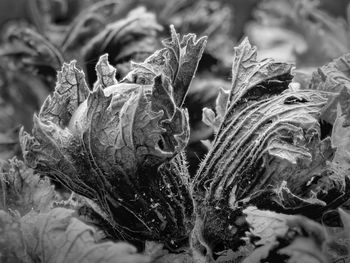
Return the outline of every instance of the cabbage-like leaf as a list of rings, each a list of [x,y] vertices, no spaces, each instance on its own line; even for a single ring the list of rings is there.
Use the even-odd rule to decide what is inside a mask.
[[[173,26],[171,26],[171,39],[162,42],[165,48],[156,52],[142,63],[137,64],[133,63],[133,70],[125,77],[125,81],[141,84],[149,84],[154,77],[162,73],[169,78],[174,89],[174,100],[176,105],[181,106],[188,91],[192,79],[197,69],[198,64],[204,50],[206,43],[206,36],[196,40],[196,35],[192,34],[188,34],[183,37],[181,41]]]
[[[0,192],[1,198],[0,209],[7,210],[9,209],[18,211],[22,215],[23,215],[32,210],[44,212],[49,210],[52,206],[52,204],[57,198],[52,185],[50,183],[48,178],[41,178],[36,174],[34,174],[33,169],[29,168],[21,161],[14,158],[8,161],[1,161],[0,166],[0,184],[1,182]]]
[[[301,214],[318,219],[326,209],[338,206],[349,198],[349,181],[345,175],[344,170],[338,169],[331,163],[335,152],[329,137],[321,139],[321,129],[320,114],[328,99],[330,93],[316,90],[297,90],[287,87],[293,77],[291,73],[292,65],[277,62],[270,60],[257,60],[256,48],[252,48],[247,38],[235,49],[232,73],[232,87],[226,112],[210,150],[200,167],[195,178],[193,191],[198,215],[196,230],[197,239],[211,252],[217,246],[235,249],[241,242],[238,237],[244,235],[244,221],[237,220],[240,216],[240,210],[249,204],[264,208],[291,214]]]
[[[344,169],[348,171],[350,170],[350,129],[349,124],[346,123],[349,118],[349,114],[341,114],[341,105],[338,105],[337,117],[333,125],[332,136],[331,138],[333,147],[336,147],[336,150],[333,162],[338,165]],[[350,96],[348,96],[349,100],[348,99],[348,104],[350,107]],[[338,96],[342,96],[342,92],[341,94]]]
[[[8,214],[4,210],[0,210],[0,261],[4,263],[30,263],[34,262],[27,253],[25,240],[24,239],[20,221],[18,216]]]
[[[350,52],[342,56],[323,66],[313,73],[313,76],[310,85],[310,89],[314,89],[327,91],[332,92],[339,92],[345,87],[350,90],[350,85],[349,80],[350,76],[349,72],[350,56]]]
[[[203,111],[203,122],[208,125],[212,127],[215,133],[217,133],[223,120],[226,113],[227,108],[229,100],[229,95],[230,95],[229,91],[227,91],[221,88],[217,97],[215,111],[216,109],[216,114],[209,108],[204,108]]]
[[[188,238],[193,222],[193,205],[189,190],[188,174],[185,157],[181,152],[187,144],[189,139],[188,112],[176,104],[177,93],[173,84],[184,79],[169,79],[169,75],[161,72],[147,81],[148,85],[129,83],[117,83],[114,76],[115,70],[103,56],[96,66],[98,80],[92,92],[87,88],[83,72],[76,68],[74,61],[64,65],[58,76],[58,80],[54,94],[47,98],[38,115],[34,117],[34,127],[31,135],[22,131],[21,142],[26,163],[37,172],[60,182],[74,192],[91,200],[92,207],[107,221],[106,231],[115,238],[137,242],[147,240],[159,240],[164,242],[168,248],[176,248],[188,243]],[[180,65],[176,65],[177,61],[171,61],[179,72],[188,67],[187,60]],[[190,54],[193,42],[189,41],[188,47],[183,46]],[[193,75],[186,75],[186,86]],[[172,48],[166,47],[167,53],[171,52]],[[189,63],[196,69],[197,63]],[[185,73],[195,72],[194,68]],[[200,47],[194,46],[195,51]]]
[[[322,110],[322,114],[321,119],[332,125],[333,125],[337,115],[337,110],[338,104],[340,105],[342,112],[348,112],[350,96],[349,94],[350,90],[350,76],[349,72],[350,66],[350,52],[342,56],[323,66],[313,73],[311,81],[309,87],[311,89],[321,90],[333,93],[333,95],[329,97],[329,101],[326,107]],[[348,114],[346,123],[350,124],[350,118]]]
[[[2,233],[1,246],[0,251],[6,253],[1,253],[1,257],[7,262],[38,262],[49,263],[53,262],[57,263],[62,262],[84,262],[88,263],[101,262],[118,262],[143,263],[150,262],[149,256],[136,253],[136,248],[129,244],[122,242],[115,243],[110,241],[97,242],[96,229],[91,226],[85,224],[75,217],[75,210],[60,208],[56,208],[46,213],[41,213],[31,212],[21,218],[14,218],[0,210],[0,230]]]
[[[301,216],[293,216],[275,213],[270,211],[259,210],[254,207],[248,207],[243,211],[250,228],[250,234],[257,240],[256,245],[261,245],[256,249],[242,263],[278,262],[301,262],[324,263],[329,262],[327,257],[323,249],[326,242],[326,235],[324,230],[321,225]]]

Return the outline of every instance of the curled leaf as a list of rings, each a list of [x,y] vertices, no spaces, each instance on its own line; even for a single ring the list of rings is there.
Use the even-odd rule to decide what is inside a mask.
[[[195,178],[193,191],[196,204],[198,217],[201,218],[198,235],[215,250],[215,242],[228,248],[236,248],[240,243],[238,236],[242,234],[244,223],[237,224],[241,209],[248,205],[255,205],[262,209],[269,209],[290,214],[301,214],[318,219],[326,209],[338,206],[349,198],[349,181],[342,170],[337,170],[331,162],[335,151],[331,144],[330,138],[321,139],[321,129],[320,114],[328,99],[330,93],[312,90],[295,90],[287,88],[293,77],[291,73],[292,65],[277,62],[270,60],[257,60],[256,48],[252,47],[246,38],[235,50],[232,74],[232,87],[226,112],[210,150],[200,167]],[[310,207],[314,208],[312,214],[308,212]],[[226,229],[236,229],[231,233]],[[226,223],[217,224],[218,221]]]
[[[14,158],[8,161],[2,161],[0,165],[0,181],[1,185],[0,190],[0,194],[2,198],[0,208],[4,210],[17,210],[22,215],[23,215],[32,210],[44,212],[49,210],[52,206],[53,201],[55,201],[57,197],[54,191],[53,187],[50,183],[48,178],[41,178],[36,174],[34,174],[33,170],[25,166],[23,162]]]
[[[74,192],[91,200],[92,208],[107,221],[106,231],[115,238],[127,240],[135,243],[146,240],[162,241],[170,250],[188,244],[188,236],[192,227],[193,205],[189,191],[188,172],[186,166],[186,160],[182,153],[189,139],[188,111],[181,108],[175,103],[176,91],[170,78],[164,73],[148,79],[147,85],[121,82],[117,83],[114,77],[115,70],[103,56],[96,67],[98,78],[94,91],[88,91],[83,72],[76,68],[74,61],[64,65],[58,76],[58,80],[54,94],[45,101],[38,116],[34,116],[34,127],[31,135],[25,132],[21,132],[21,142],[26,162],[38,172],[60,182]]]
[[[153,53],[159,46],[159,42],[156,37],[158,33],[162,28],[157,22],[154,14],[147,11],[145,8],[140,7],[130,11],[126,18],[114,21],[113,20],[108,24],[88,41],[81,52],[84,62],[87,63],[87,73],[89,77],[89,82],[92,83],[95,79],[94,72],[95,62],[102,54],[107,53],[109,54],[110,60],[118,69],[118,77],[120,78],[125,76],[130,70],[130,61],[141,62]]]
[[[177,106],[181,106],[188,91],[192,79],[197,69],[198,64],[204,50],[206,42],[206,36],[196,40],[196,35],[192,34],[187,34],[180,40],[173,26],[171,26],[171,39],[162,42],[165,48],[156,52],[142,63],[138,64],[133,64],[133,69],[125,78],[128,82],[144,84],[148,84],[154,77],[162,73],[169,78],[174,89],[174,101]]]
[[[258,240],[255,244],[260,246],[242,262],[247,263],[272,262],[300,262],[327,263],[328,259],[323,249],[326,242],[326,237],[324,229],[319,224],[301,216],[293,216],[280,214],[269,211],[265,211],[259,210],[254,207],[248,207],[243,212],[247,215],[246,219],[250,227],[250,233],[254,238]]]
[[[54,262],[83,262],[90,263],[102,261],[103,262],[138,262],[142,263],[151,262],[148,256],[136,253],[136,248],[129,244],[122,242],[115,243],[110,241],[100,242],[96,242],[96,229],[85,224],[76,218],[73,210],[61,208],[56,208],[46,213],[41,213],[31,212],[21,218],[16,219],[0,210],[0,230],[2,233],[2,241],[7,241],[1,245],[1,257],[7,262],[36,262],[38,261],[47,263]]]

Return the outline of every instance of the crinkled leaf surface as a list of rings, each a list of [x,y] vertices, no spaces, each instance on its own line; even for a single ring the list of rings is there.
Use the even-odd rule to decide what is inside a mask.
[[[1,200],[0,208],[4,210],[17,210],[22,215],[23,215],[32,210],[44,212],[49,210],[52,206],[52,204],[57,198],[52,185],[51,186],[48,178],[41,178],[36,174],[34,174],[33,170],[25,166],[23,162],[14,158],[8,161],[2,161],[0,165],[0,180],[1,186],[0,190]]]
[[[349,212],[339,208],[337,213],[339,217],[342,227],[327,227],[327,240],[326,244],[324,248],[324,252],[325,252],[332,262],[347,262],[350,257],[349,253],[350,249],[350,240],[349,231],[350,217]]]
[[[202,119],[205,124],[212,127],[215,133],[217,133],[224,118],[226,113],[227,108],[229,101],[230,92],[221,88],[217,97],[216,102],[216,106],[215,108],[216,114],[209,108],[204,108],[203,111],[203,119]]]
[[[1,257],[5,258],[5,262],[41,262],[45,263],[56,262],[92,262],[124,262],[137,263],[150,262],[150,257],[136,253],[136,248],[129,244],[121,242],[115,243],[110,241],[100,242],[96,242],[96,229],[82,222],[74,216],[75,211],[63,208],[55,208],[46,213],[41,213],[31,212],[20,219],[16,219],[0,210],[0,230],[3,234],[0,242],[4,242],[0,249],[1,253]]]
[[[142,63],[138,64],[133,64],[133,69],[125,78],[126,81],[144,84],[149,84],[155,76],[163,73],[169,78],[174,89],[174,100],[176,105],[181,106],[186,95],[192,79],[197,69],[198,64],[204,50],[206,43],[206,36],[196,40],[196,35],[192,34],[184,35],[181,41],[173,26],[171,26],[171,39],[163,41],[165,48],[156,52]]]
[[[270,211],[259,210],[254,207],[248,207],[242,212],[247,215],[246,219],[250,227],[250,233],[258,240],[256,244],[261,246],[255,250],[243,261],[244,263],[275,262],[305,262],[323,263],[328,262],[326,255],[322,249],[326,241],[326,235],[321,225],[306,218],[299,216],[293,216],[275,213]]]
[[[349,73],[350,65],[350,54],[344,54],[344,55],[321,67],[317,71],[313,73],[309,88],[313,89],[326,91],[332,93],[329,99],[327,106],[323,109],[321,119],[333,125],[337,115],[337,108],[339,103],[342,111],[343,112],[349,112],[349,101],[350,97],[349,93],[350,87],[350,77]],[[350,120],[348,116],[346,123],[350,125]]]
[[[336,150],[333,162],[338,165],[344,169],[348,171],[350,170],[350,127],[347,125],[345,125],[349,117],[345,114],[342,114],[340,105],[338,105],[337,117],[333,125],[332,135],[331,140],[332,138],[332,144],[336,149]],[[350,107],[350,96],[348,102]]]
[[[343,171],[337,171],[331,163],[335,150],[332,146],[330,138],[321,139],[321,131],[320,114],[328,99],[330,93],[321,91],[288,89],[288,84],[292,81],[291,65],[267,60],[257,60],[256,48],[252,47],[246,38],[235,50],[232,72],[232,87],[226,112],[210,150],[200,167],[195,179],[193,192],[196,202],[197,212],[202,221],[198,220],[199,238],[213,244],[213,239],[222,244],[227,244],[231,248],[240,243],[235,237],[243,234],[243,226],[236,223],[240,208],[250,204],[255,204],[260,208],[271,209],[287,213],[297,213],[319,218],[324,210],[339,205],[349,198],[348,181]],[[219,220],[226,223],[218,224]],[[230,233],[226,228],[233,229]]]
[[[193,206],[188,187],[188,174],[185,158],[181,152],[187,144],[189,139],[188,113],[175,103],[176,93],[172,81],[166,73],[162,72],[148,80],[147,85],[136,83],[117,83],[115,77],[115,69],[108,63],[107,56],[102,56],[96,67],[98,80],[91,93],[85,82],[83,72],[76,68],[74,61],[64,65],[58,76],[58,80],[54,94],[45,101],[38,115],[34,117],[33,136],[22,131],[21,142],[26,162],[38,172],[60,182],[76,193],[90,199],[99,214],[108,222],[108,231],[114,238],[130,240],[163,240],[168,247],[176,248],[188,243],[188,235],[192,225]],[[193,35],[184,44],[183,48],[190,53],[192,48],[198,50],[199,46],[192,46]],[[180,71],[188,67],[187,60],[180,65],[173,65]],[[194,68],[191,75],[186,75],[192,78],[198,62],[193,63],[188,61]],[[167,46],[164,51],[170,53],[173,47]],[[203,41],[199,45],[202,50]]]

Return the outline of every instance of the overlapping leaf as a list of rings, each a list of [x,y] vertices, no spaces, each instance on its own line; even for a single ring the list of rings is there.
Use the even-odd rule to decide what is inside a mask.
[[[150,262],[149,256],[136,253],[136,248],[129,244],[121,242],[115,243],[110,241],[100,242],[96,241],[96,229],[83,223],[78,219],[74,217],[74,211],[62,208],[56,208],[46,213],[41,213],[31,212],[21,218],[16,218],[11,216],[0,210],[0,230],[2,233],[0,253],[2,262],[36,262],[38,261],[46,263],[55,262],[83,262],[90,263],[102,261],[103,262],[122,262],[139,263]]]
[[[163,42],[165,48],[156,52],[142,63],[133,65],[134,69],[124,78],[129,82],[144,84],[149,84],[154,77],[162,73],[166,75],[170,80],[174,90],[174,100],[176,105],[181,106],[186,95],[192,79],[197,69],[198,64],[204,50],[206,42],[205,36],[197,40],[195,34],[188,34],[183,37],[181,42],[173,26],[171,26],[171,39]]]
[[[173,42],[162,51],[168,53],[166,66],[154,76],[146,80],[148,84],[116,82],[115,69],[108,63],[107,56],[102,56],[96,67],[98,79],[92,92],[87,88],[83,72],[76,68],[74,61],[64,65],[58,76],[58,80],[54,94],[45,101],[38,116],[34,117],[33,135],[22,132],[21,138],[25,161],[38,172],[56,180],[75,192],[90,199],[95,209],[109,224],[106,228],[113,237],[134,241],[147,239],[164,241],[168,248],[176,248],[188,243],[188,237],[192,224],[192,199],[189,194],[187,173],[185,157],[180,154],[187,144],[189,137],[188,112],[176,103],[176,99],[183,100],[196,68],[205,43],[204,39],[194,42],[194,35],[186,35],[183,42],[179,42],[177,33],[173,30]],[[185,55],[179,61],[177,55],[184,51]]]
[[[0,165],[0,182],[1,184],[0,193],[2,197],[0,208],[4,210],[17,210],[22,215],[23,215],[32,210],[44,212],[49,210],[52,206],[52,204],[57,198],[53,188],[50,184],[48,178],[40,178],[38,175],[34,174],[32,169],[25,166],[23,162],[14,158],[8,161],[3,161]]]
[[[237,238],[244,225],[237,225],[235,218],[239,217],[240,208],[248,204],[254,204],[261,208],[270,209],[287,213],[296,213],[319,218],[326,209],[338,206],[349,198],[349,183],[343,171],[336,170],[331,163],[334,153],[330,138],[321,139],[320,115],[330,93],[311,90],[299,90],[287,89],[292,78],[290,65],[266,60],[256,61],[256,49],[251,47],[248,41],[244,40],[235,50],[233,67],[232,88],[226,112],[210,151],[201,165],[194,182],[194,194],[197,205],[197,212],[202,221],[201,232],[202,238],[211,245],[213,239],[231,248],[240,243],[234,236],[224,230],[231,226]],[[215,224],[219,220],[226,223]]]

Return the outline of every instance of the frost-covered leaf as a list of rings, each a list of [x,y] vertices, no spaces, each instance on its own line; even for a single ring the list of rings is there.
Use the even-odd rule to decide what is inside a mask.
[[[54,191],[53,187],[50,183],[48,178],[41,178],[36,174],[34,174],[33,170],[25,166],[23,162],[14,158],[8,161],[2,161],[0,165],[0,180],[1,186],[0,190],[1,200],[0,209],[7,210],[9,209],[18,211],[22,215],[23,215],[32,210],[44,212],[49,210],[57,197]]]
[[[328,99],[330,93],[316,90],[302,90],[287,88],[293,77],[291,73],[292,65],[277,62],[270,60],[257,60],[256,48],[252,47],[246,38],[235,50],[232,74],[232,87],[228,107],[211,149],[202,163],[194,181],[194,194],[198,214],[202,221],[198,227],[201,231],[202,239],[211,244],[213,239],[223,246],[231,249],[241,243],[236,237],[243,234],[244,224],[237,224],[236,218],[240,216],[240,208],[253,204],[262,209],[270,209],[291,214],[300,214],[319,219],[326,209],[338,206],[349,198],[349,181],[344,170],[335,168],[332,162],[335,150],[332,146],[330,138],[321,139],[321,127],[320,114]],[[233,229],[231,233],[226,229]]]
[[[323,250],[326,240],[325,232],[321,225],[301,216],[294,216],[279,214],[274,212],[259,210],[254,207],[248,207],[242,212],[247,215],[246,219],[250,227],[250,233],[254,238],[258,240],[255,244],[260,246],[242,262],[247,263],[272,262],[282,262],[319,263],[324,263],[328,262],[326,255]]]
[[[349,212],[339,208],[337,213],[339,216],[339,222],[343,227],[332,227],[327,229],[327,241],[324,250],[328,257],[333,262],[347,262],[350,257],[350,237],[349,232],[350,228],[350,217]]]
[[[117,84],[118,82],[116,79],[116,69],[108,63],[108,54],[106,54],[101,56],[97,64],[96,65],[97,81],[95,82],[94,87],[96,87],[100,86],[103,88]]]
[[[336,164],[349,171],[350,167],[350,128],[348,125],[344,125],[349,117],[349,115],[342,114],[340,105],[338,105],[337,117],[333,125],[332,135],[331,140],[332,138],[332,144],[336,149],[335,155],[333,160]],[[350,105],[350,96],[349,98],[349,107]]]
[[[7,241],[1,246],[0,251],[5,253],[0,255],[8,259],[16,259],[19,261],[4,261],[7,262],[38,262],[49,263],[53,262],[57,263],[62,262],[84,262],[88,263],[101,262],[122,262],[139,263],[150,262],[150,256],[139,254],[134,246],[123,242],[116,242],[106,241],[100,242],[96,240],[97,236],[97,232],[95,228],[85,224],[75,217],[75,211],[63,208],[55,208],[46,213],[37,213],[32,211],[21,218],[14,219],[0,210],[0,230],[2,233],[2,238],[0,242]]]
[[[217,133],[224,118],[226,113],[227,107],[229,103],[229,95],[230,95],[229,91],[227,91],[221,88],[219,92],[218,96],[216,100],[216,108],[215,106],[216,116],[215,114],[212,110],[208,108],[204,108],[203,111],[203,115],[202,119],[205,124],[212,127],[215,133]]]
[[[0,210],[0,261],[4,263],[30,263],[34,262],[29,256],[27,252],[27,247],[25,242],[23,233],[21,227],[21,223],[18,216],[8,214],[4,210]]]
[[[87,97],[89,93],[89,89],[85,81],[85,76],[83,72],[76,67],[76,61],[73,61],[68,64],[64,63],[62,67],[62,70],[58,72],[56,85],[54,94],[46,99],[40,110],[39,117],[44,120],[51,121],[63,127],[67,125],[72,115],[78,107]]]
[[[350,111],[349,107],[350,95],[350,76],[349,72],[350,66],[350,54],[344,54],[344,55],[321,67],[314,73],[310,83],[310,89],[323,90],[332,93],[332,96],[330,96],[327,106],[322,110],[322,114],[321,118],[328,123],[333,125],[337,115],[337,108],[339,104],[343,113],[347,115],[345,125],[350,124],[350,118],[348,113],[345,113]]]
[[[339,92],[345,87],[350,91],[350,82],[349,80],[350,76],[349,72],[350,62],[350,52],[342,56],[323,66],[313,73],[313,76],[310,85],[310,89],[314,89],[327,91],[332,92]]]
[[[41,175],[46,175],[62,184],[78,194],[90,199],[91,207],[106,221],[105,230],[115,238],[139,242],[146,239],[163,241],[167,247],[173,249],[188,244],[188,237],[192,224],[193,203],[189,191],[188,174],[185,158],[181,152],[187,144],[189,139],[188,111],[178,107],[175,103],[174,88],[166,75],[162,74],[152,78],[149,85],[129,83],[116,83],[114,76],[115,69],[109,64],[105,55],[96,68],[99,81],[93,91],[89,91],[85,82],[83,72],[77,69],[74,62],[65,65],[59,74],[55,92],[52,97],[48,97],[37,116],[34,116],[34,126],[32,134],[21,132],[21,143],[26,163]]]
[[[188,34],[182,37],[181,41],[173,26],[171,26],[171,39],[162,42],[165,48],[156,52],[142,63],[138,64],[133,64],[133,70],[124,78],[129,82],[143,84],[147,84],[151,83],[153,78],[158,75],[163,74],[169,78],[174,90],[174,101],[177,106],[181,106],[188,91],[189,86],[194,75],[197,69],[198,64],[204,50],[206,42],[206,36],[196,40],[196,35],[192,34]]]

